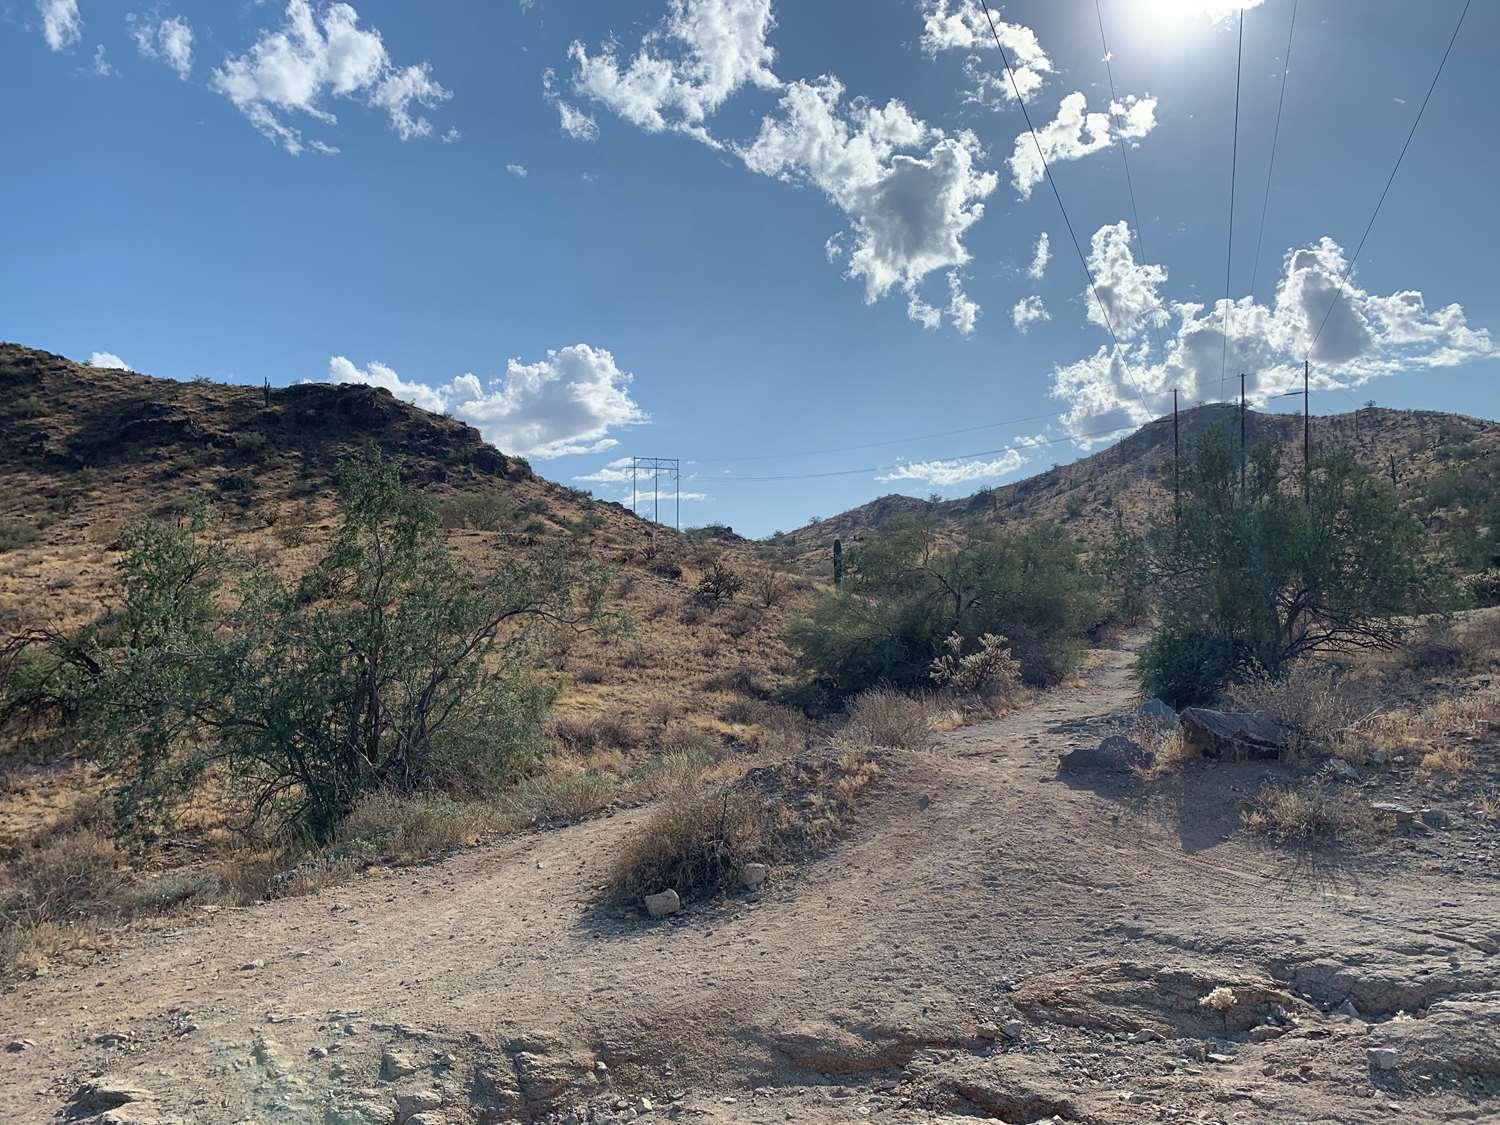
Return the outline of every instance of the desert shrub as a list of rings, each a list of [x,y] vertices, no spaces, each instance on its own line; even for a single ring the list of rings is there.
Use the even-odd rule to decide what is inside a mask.
[[[1346,451],[1328,456],[1314,466],[1308,500],[1284,486],[1277,447],[1261,445],[1246,468],[1242,487],[1240,459],[1221,430],[1214,430],[1193,447],[1186,459],[1179,519],[1163,518],[1147,534],[1148,567],[1162,622],[1140,664],[1143,688],[1178,707],[1211,699],[1224,684],[1249,668],[1263,668],[1274,676],[1298,658],[1318,652],[1399,647],[1412,631],[1414,618],[1454,605],[1455,591],[1438,563],[1427,556],[1423,528],[1403,510],[1391,486],[1360,467]]]
[[[1269,786],[1258,793],[1243,813],[1243,823],[1248,830],[1282,843],[1307,844],[1355,844],[1371,840],[1389,832],[1393,826],[1390,815],[1373,809],[1356,796],[1333,790],[1315,780],[1296,787]]]
[[[607,809],[616,799],[619,783],[613,775],[595,771],[580,774],[545,773],[525,779],[501,800],[500,807],[508,819],[519,819],[528,824],[565,823],[581,820]]]
[[[407,794],[438,788],[469,795],[492,792],[536,760],[544,745],[541,722],[553,692],[527,672],[540,630],[599,624],[603,576],[554,550],[515,555],[493,576],[465,574],[444,544],[433,509],[401,484],[395,466],[372,452],[365,460],[344,462],[338,471],[342,520],[322,558],[298,581],[289,583],[267,569],[248,570],[225,598],[227,555],[201,514],[183,525],[139,524],[122,537],[122,602],[76,635],[27,634],[0,652],[0,681],[15,704],[14,668],[26,657],[45,661],[42,690],[69,703],[80,742],[116,783],[118,824],[144,831],[171,814],[209,770],[226,775],[248,796],[251,821],[271,812],[325,841],[365,794],[385,789]]]
[[[405,793],[387,789],[367,793],[358,800],[339,826],[333,852],[361,860],[383,859],[400,863],[419,861],[471,842],[483,826],[481,811],[473,802],[460,801],[441,793]]]
[[[964,639],[955,632],[944,642],[947,651],[934,659],[930,673],[931,679],[941,687],[966,693],[1003,695],[1015,690],[1020,685],[1020,665],[1012,656],[1004,637],[986,633],[978,637],[978,648],[967,654],[963,653]]]
[[[0,520],[0,553],[18,549],[35,542],[39,534],[37,527],[33,522],[23,519],[3,516]]]
[[[1276,718],[1292,736],[1292,752],[1326,751],[1356,760],[1363,758],[1363,746],[1355,736],[1355,727],[1376,711],[1378,704],[1367,691],[1340,677],[1336,668],[1308,660],[1300,660],[1285,668],[1279,678],[1257,668],[1249,671],[1227,689],[1227,699],[1237,709],[1266,712]]]
[[[849,551],[848,575],[841,589],[820,595],[790,627],[789,640],[822,686],[836,697],[849,696],[882,683],[911,688],[929,683],[933,660],[945,653],[948,638],[956,632],[971,651],[985,633],[1006,636],[1025,683],[1043,685],[1058,682],[1077,664],[1089,632],[1106,616],[1098,579],[1085,571],[1077,547],[1055,529],[1037,528],[1015,533],[957,531],[953,543],[944,542],[932,525],[917,522],[900,525]]]
[[[752,574],[750,581],[752,594],[760,605],[767,609],[774,608],[783,603],[791,590],[791,583],[786,576],[777,571],[769,569],[761,569]]]
[[[616,714],[590,717],[559,717],[551,723],[551,735],[567,750],[576,754],[585,755],[601,748],[627,750],[636,746],[640,740],[639,734],[628,720]]]
[[[111,838],[94,831],[82,831],[56,837],[41,847],[29,850],[10,865],[7,885],[0,889],[0,920],[9,925],[67,921],[103,914],[114,910],[114,897],[125,885],[126,857]]]
[[[744,581],[737,571],[721,558],[714,558],[700,578],[694,593],[694,601],[710,612],[715,612],[735,597],[744,588]]]
[[[743,864],[766,859],[771,842],[770,819],[764,803],[755,795],[735,788],[705,789],[688,783],[670,791],[642,829],[626,838],[606,880],[617,901],[674,888],[680,895],[709,894],[733,885]]]
[[[875,746],[905,749],[919,749],[925,746],[932,733],[933,706],[928,700],[885,687],[868,690],[855,698],[849,709],[843,732],[847,737]]]
[[[442,526],[447,529],[467,529],[492,532],[504,530],[516,520],[517,506],[513,499],[498,491],[478,493],[467,493],[447,499],[439,506],[439,517]]]

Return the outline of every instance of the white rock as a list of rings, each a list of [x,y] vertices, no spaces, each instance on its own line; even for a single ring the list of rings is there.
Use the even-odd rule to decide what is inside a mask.
[[[430,1089],[417,1089],[396,1093],[395,1099],[398,1116],[404,1120],[420,1114],[439,1109],[442,1104],[442,1097],[437,1091]]]
[[[1368,1059],[1370,1067],[1377,1070],[1390,1070],[1396,1065],[1398,1053],[1394,1048],[1380,1047],[1368,1049]]]
[[[676,890],[669,889],[658,894],[649,894],[644,897],[644,902],[649,915],[654,918],[659,918],[675,914],[681,910],[681,902]]]

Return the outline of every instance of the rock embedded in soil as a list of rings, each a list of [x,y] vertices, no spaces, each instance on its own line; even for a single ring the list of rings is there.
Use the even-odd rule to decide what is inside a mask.
[[[768,866],[762,863],[746,863],[740,871],[741,881],[746,888],[755,889],[765,882],[768,876]]]
[[[1184,746],[1204,758],[1232,761],[1271,759],[1279,758],[1286,748],[1288,741],[1287,732],[1274,717],[1260,712],[1226,712],[1205,708],[1185,708],[1178,718]]]
[[[681,908],[681,902],[676,890],[669,889],[657,894],[649,894],[644,897],[644,904],[649,915],[654,918],[660,918],[678,913]]]

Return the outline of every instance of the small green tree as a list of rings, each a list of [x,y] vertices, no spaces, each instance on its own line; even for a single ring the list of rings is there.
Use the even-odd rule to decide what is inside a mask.
[[[1314,464],[1307,503],[1283,478],[1277,446],[1258,446],[1245,468],[1242,489],[1239,456],[1222,431],[1211,431],[1191,449],[1185,464],[1180,521],[1161,520],[1147,536],[1150,573],[1162,623],[1141,659],[1142,686],[1178,706],[1211,701],[1229,678],[1252,666],[1274,675],[1296,658],[1312,652],[1392,648],[1402,643],[1416,616],[1441,611],[1452,604],[1453,590],[1439,562],[1429,556],[1422,526],[1404,512],[1387,481],[1362,469],[1346,451],[1329,455]]]
[[[896,524],[848,552],[848,573],[842,588],[822,594],[790,628],[789,637],[804,663],[833,695],[845,696],[882,683],[911,687],[929,683],[934,659],[952,651],[950,638],[957,634],[962,651],[979,650],[984,634],[1004,635],[1027,683],[1054,683],[1072,667],[1089,629],[1100,623],[1102,608],[1098,581],[1085,570],[1077,546],[1053,528],[1039,528],[1004,534],[985,529],[946,529],[929,519]]]
[[[324,557],[301,579],[289,582],[265,568],[250,570],[229,590],[223,584],[226,557],[220,545],[205,541],[203,516],[181,527],[147,524],[128,533],[122,563],[123,603],[81,634],[41,644],[31,660],[50,663],[53,694],[69,702],[81,740],[118,781],[118,819],[126,826],[149,827],[184,799],[208,770],[222,771],[245,793],[251,818],[273,811],[320,839],[329,837],[360,795],[375,789],[485,791],[512,777],[541,751],[541,720],[553,692],[525,670],[539,629],[600,625],[604,575],[554,547],[512,553],[492,575],[462,571],[444,543],[434,508],[401,484],[396,466],[373,455],[340,465],[339,494],[343,518]]]

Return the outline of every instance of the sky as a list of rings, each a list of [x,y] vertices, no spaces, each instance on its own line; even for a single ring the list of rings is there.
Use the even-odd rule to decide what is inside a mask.
[[[1024,0],[990,4],[1008,71],[977,0],[610,0],[450,0],[442,4],[297,0],[0,0],[0,141],[10,160],[0,183],[0,338],[150,375],[283,385],[310,380],[369,383],[467,422],[551,479],[629,503],[631,456],[680,458],[683,525],[717,522],[758,537],[889,494],[961,496],[1070,461],[1172,406],[1236,395],[1242,371],[1252,402],[1286,410],[1310,360],[1315,414],[1375,403],[1500,417],[1500,288],[1496,282],[1500,5],[1474,4],[1353,272],[1348,267],[1459,19],[1461,0]]]

